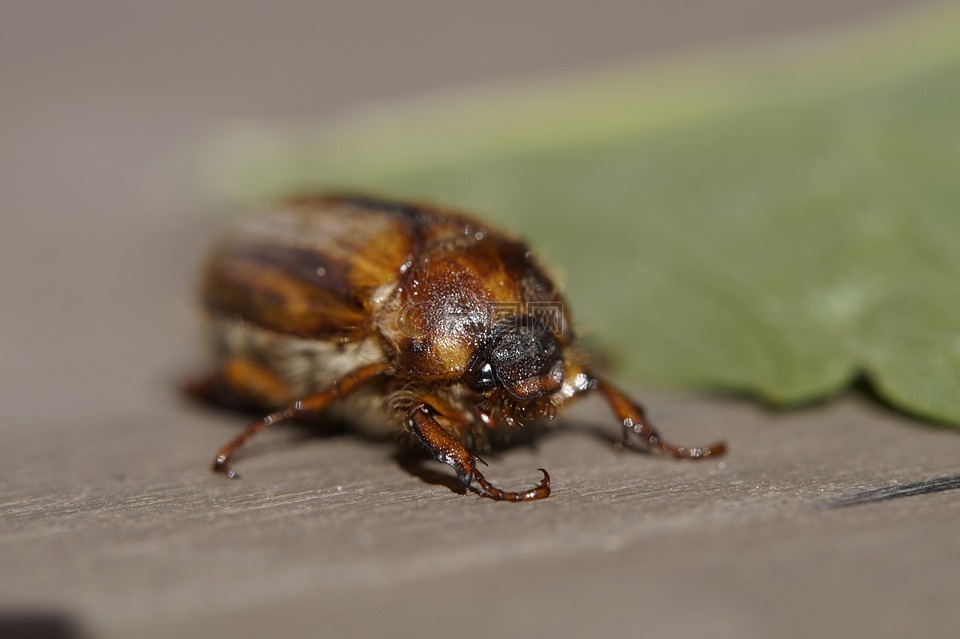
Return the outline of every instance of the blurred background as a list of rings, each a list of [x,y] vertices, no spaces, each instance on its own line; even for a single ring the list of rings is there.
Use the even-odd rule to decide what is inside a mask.
[[[133,588],[160,594],[157,601],[212,633],[256,595],[258,577],[275,565],[250,548],[268,545],[274,521],[235,515],[251,536],[235,544],[259,558],[238,579],[246,598],[234,603],[219,575],[232,575],[231,535],[245,534],[224,518],[200,539],[177,536],[183,518],[202,529],[232,498],[228,488],[175,484],[185,471],[190,481],[206,481],[207,454],[237,426],[236,417],[189,413],[171,390],[179,376],[202,361],[193,321],[195,276],[205,248],[216,232],[225,203],[211,192],[203,155],[223,132],[245,122],[290,126],[319,124],[383,104],[642,61],[718,46],[793,37],[798,34],[867,22],[919,4],[916,0],[662,0],[570,2],[540,0],[463,3],[435,0],[397,2],[335,1],[47,2],[4,0],[0,5],[0,222],[0,482],[8,514],[0,522],[0,606],[75,613],[81,627],[109,636],[126,636],[151,624],[192,634],[161,609],[129,594]],[[706,606],[724,620],[715,636],[766,636],[780,624],[807,617],[803,608],[753,624]],[[292,557],[282,590],[299,603],[336,590],[329,582],[319,588]],[[329,544],[319,519],[307,519],[293,545]],[[280,602],[261,622],[304,619],[295,603]],[[511,511],[531,550],[539,543],[527,514]],[[511,610],[529,635],[538,627],[519,603]],[[224,587],[208,608],[197,605],[200,589]],[[523,483],[533,465],[524,456],[511,479]],[[346,551],[373,554],[385,528],[370,531],[375,543]],[[711,621],[700,617],[683,628],[711,633]],[[436,521],[458,531],[462,520],[438,517]],[[471,502],[463,518],[484,518]],[[338,531],[344,544],[352,539],[350,526]],[[371,583],[386,584],[371,563]],[[717,431],[704,428],[695,435],[713,439]],[[637,619],[631,633],[643,632],[644,619]],[[427,520],[417,534],[442,524]],[[674,583],[671,593],[682,596],[686,587]],[[444,487],[425,486],[448,499]],[[74,631],[53,623],[62,637]],[[281,469],[284,451],[272,451]],[[394,596],[392,611],[407,606]],[[410,513],[389,511],[399,522]],[[614,569],[611,584],[626,578]],[[350,583],[363,586],[365,572]]]
[[[1,386],[40,423],[94,397],[111,400],[98,411],[142,406],[143,394],[159,394],[157,371],[175,371],[195,347],[184,340],[196,266],[214,228],[201,168],[201,152],[224,128],[237,122],[314,123],[386,101],[592,68],[722,43],[776,37],[865,20],[914,3],[903,0],[808,1],[716,0],[572,3],[496,2],[472,6],[420,0],[400,3],[330,2],[216,3],[34,2],[4,1],[0,23],[0,76],[3,94],[0,127],[0,193],[3,222],[0,280],[3,303]]]

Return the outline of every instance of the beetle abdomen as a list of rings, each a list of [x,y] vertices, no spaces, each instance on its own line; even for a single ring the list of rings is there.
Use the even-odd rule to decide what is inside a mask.
[[[379,340],[374,337],[348,342],[308,339],[279,333],[243,322],[238,322],[219,317],[209,317],[207,326],[208,341],[218,362],[237,361],[251,362],[274,377],[284,390],[284,395],[267,400],[268,408],[278,408],[323,390],[358,367],[384,359],[384,355]],[[397,424],[388,411],[386,381],[379,385],[373,384],[352,394],[331,408],[330,415],[341,418],[365,433],[377,435],[396,432]]]

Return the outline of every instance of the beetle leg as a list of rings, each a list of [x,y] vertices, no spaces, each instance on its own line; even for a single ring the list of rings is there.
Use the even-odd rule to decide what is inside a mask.
[[[706,447],[688,447],[678,446],[663,439],[659,432],[654,428],[647,418],[643,407],[629,398],[620,391],[605,381],[594,377],[594,383],[590,385],[590,389],[594,388],[602,394],[615,414],[621,421],[625,430],[622,444],[628,444],[627,434],[632,433],[642,439],[653,449],[657,449],[676,458],[693,459],[700,459],[722,455],[726,450],[725,442],[716,443]]]
[[[229,465],[229,461],[249,439],[268,426],[318,412],[324,409],[330,402],[349,393],[359,386],[388,371],[387,364],[378,363],[359,368],[341,377],[324,390],[297,401],[283,409],[271,413],[261,419],[251,423],[237,436],[219,450],[213,464],[213,470],[230,478],[238,477]]]
[[[476,467],[477,457],[468,451],[464,445],[448,433],[434,418],[435,409],[427,404],[421,403],[414,406],[408,414],[407,421],[410,429],[437,460],[450,465],[455,470],[460,481],[467,487],[475,479],[480,486],[482,494],[497,501],[511,501],[516,502],[546,498],[550,493],[550,477],[546,470],[539,469],[543,474],[543,478],[535,488],[521,492],[510,492],[501,490],[490,483]]]
[[[181,387],[184,392],[195,399],[209,403],[229,403],[239,402],[245,407],[249,405],[254,407],[267,408],[281,406],[292,401],[292,392],[278,375],[263,365],[243,358],[232,358],[223,362],[217,370],[206,376],[189,380]]]

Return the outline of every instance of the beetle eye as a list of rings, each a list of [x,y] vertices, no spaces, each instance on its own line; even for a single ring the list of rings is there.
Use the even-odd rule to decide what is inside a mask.
[[[483,393],[490,390],[495,386],[496,382],[493,368],[491,363],[480,358],[476,358],[468,368],[464,380],[470,388],[477,392]]]

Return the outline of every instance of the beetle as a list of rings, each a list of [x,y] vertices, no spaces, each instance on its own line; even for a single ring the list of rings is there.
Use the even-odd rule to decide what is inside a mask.
[[[478,466],[493,437],[534,420],[550,419],[571,402],[593,392],[602,396],[622,424],[624,442],[634,436],[651,449],[682,459],[702,459],[724,454],[725,444],[687,448],[666,442],[646,418],[643,408],[594,371],[576,345],[568,309],[557,287],[523,242],[469,215],[428,204],[397,201],[356,194],[320,194],[284,199],[241,221],[213,248],[202,278],[202,304],[214,361],[212,372],[190,387],[193,394],[215,400],[237,400],[274,411],[250,424],[215,455],[214,471],[235,478],[230,461],[251,437],[272,424],[323,413],[340,416],[369,434],[408,433],[438,460],[451,466],[467,489],[475,481],[480,495],[507,502],[540,499],[550,495],[550,476],[545,469],[537,486],[518,492],[502,490],[488,481]]]

